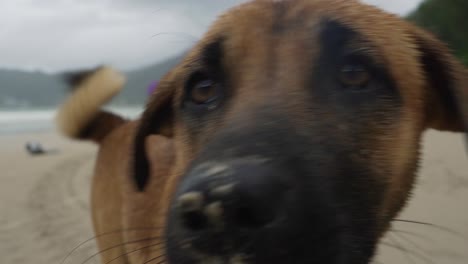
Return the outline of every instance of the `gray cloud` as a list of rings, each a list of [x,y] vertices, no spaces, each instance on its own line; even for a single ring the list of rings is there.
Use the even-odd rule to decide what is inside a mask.
[[[125,69],[139,67],[177,54],[193,44],[220,11],[244,1],[240,0],[188,0],[184,1],[172,0],[99,0],[1,0],[0,5],[0,58],[0,67],[36,69],[44,69],[53,71],[79,67],[87,67],[103,63],[109,63]],[[366,2],[382,7],[392,12],[402,14],[414,8],[420,0],[366,0]]]

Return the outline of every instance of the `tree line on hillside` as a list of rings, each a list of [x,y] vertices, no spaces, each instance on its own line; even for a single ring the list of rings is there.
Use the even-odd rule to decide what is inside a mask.
[[[457,57],[468,66],[468,0],[425,0],[416,10],[408,15],[407,19],[424,28],[427,30],[432,32],[442,40],[447,43]]]
[[[67,95],[69,90],[63,79],[63,74],[48,74],[40,71],[34,72],[29,72],[18,70],[5,70],[0,69],[0,111],[6,110],[48,108],[55,107],[62,102]],[[111,102],[115,105],[124,106],[141,106],[147,101],[147,87],[152,83],[159,80],[164,74],[180,61],[183,55],[181,55],[170,58],[159,63],[128,72],[125,72],[128,81],[125,89]]]

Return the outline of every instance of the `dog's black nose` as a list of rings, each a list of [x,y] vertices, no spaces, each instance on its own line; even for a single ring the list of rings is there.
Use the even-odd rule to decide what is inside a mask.
[[[231,232],[235,230],[253,230],[262,228],[274,222],[279,216],[278,205],[286,187],[274,179],[273,172],[265,164],[266,160],[240,160],[219,164],[203,164],[195,168],[185,179],[176,201],[176,210],[182,226],[189,231]]]

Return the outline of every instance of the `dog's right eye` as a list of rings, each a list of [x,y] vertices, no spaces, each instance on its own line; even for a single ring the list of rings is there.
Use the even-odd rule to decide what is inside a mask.
[[[203,74],[198,73],[191,77],[187,84],[186,91],[186,103],[199,106],[206,106],[210,108],[213,108],[217,106],[217,103],[221,97],[221,91],[219,83],[214,80],[208,76]]]
[[[217,96],[217,90],[216,85],[212,80],[206,79],[195,84],[192,89],[191,88],[190,95],[191,101],[197,104],[204,104],[212,102],[214,100],[216,100]]]
[[[341,70],[340,69],[339,78],[340,82],[346,87],[362,88],[366,86],[368,83],[371,77],[369,72],[366,68],[366,67],[361,64],[348,64],[344,66],[343,66]]]

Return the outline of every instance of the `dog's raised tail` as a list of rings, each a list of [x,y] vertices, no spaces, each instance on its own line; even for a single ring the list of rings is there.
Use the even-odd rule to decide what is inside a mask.
[[[71,87],[72,93],[65,101],[58,111],[56,118],[57,126],[61,133],[68,137],[73,139],[90,140],[100,143],[103,138],[116,128],[127,121],[119,115],[104,111],[100,108],[120,92],[125,83],[125,77],[121,74],[112,68],[103,66],[94,70],[71,73],[66,75],[66,80]]]

